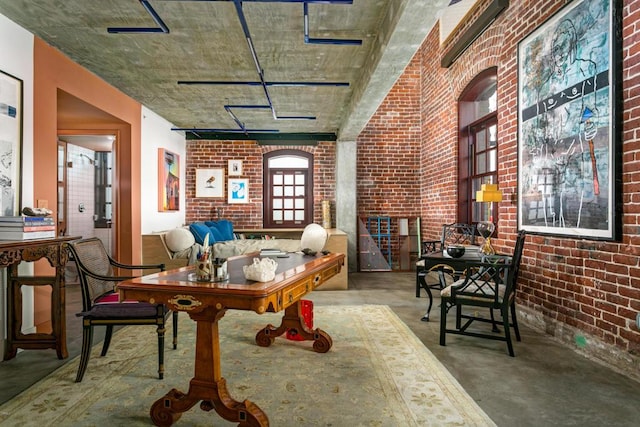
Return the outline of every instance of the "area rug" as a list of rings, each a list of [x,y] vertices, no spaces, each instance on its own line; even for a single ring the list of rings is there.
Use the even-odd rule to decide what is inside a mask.
[[[314,353],[309,342],[300,342],[279,338],[269,347],[258,347],[254,340],[256,332],[269,323],[279,325],[280,315],[235,311],[228,311],[220,322],[222,370],[232,397],[239,401],[250,399],[268,415],[271,426],[331,426],[335,427],[372,426],[491,426],[495,425],[444,367],[388,306],[380,305],[356,306],[315,306],[314,325],[326,331],[333,338],[333,348],[326,354]],[[74,383],[78,360],[71,361],[7,403],[0,407],[0,424],[14,426],[141,426],[152,425],[149,415],[150,406],[173,387],[186,392],[193,373],[195,324],[185,313],[180,313],[178,350],[166,346],[164,380],[157,379],[157,342],[154,327],[126,327],[114,335],[107,357],[99,357],[100,345],[94,348],[83,383]],[[221,418],[214,412],[203,412],[197,405],[179,419],[176,426],[219,426],[236,425]]]

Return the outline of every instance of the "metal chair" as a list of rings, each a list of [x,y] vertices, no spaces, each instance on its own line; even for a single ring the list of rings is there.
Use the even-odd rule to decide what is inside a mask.
[[[476,230],[475,225],[459,223],[443,224],[442,233],[440,240],[424,241],[421,242],[421,255],[433,252],[442,251],[449,245],[454,244],[464,244],[471,245],[475,244]],[[425,289],[432,301],[431,289],[442,289],[445,284],[444,272],[440,270],[438,273],[438,281],[435,283],[427,283],[428,272],[424,270],[424,261],[419,259],[416,263],[416,297],[420,297],[421,289]]]
[[[83,311],[75,315],[83,318],[83,332],[81,357],[75,382],[81,382],[87,368],[91,351],[94,326],[106,326],[106,331],[101,356],[106,356],[115,325],[156,325],[158,337],[159,378],[163,380],[164,368],[164,345],[165,321],[172,312],[163,305],[132,301],[120,303],[116,289],[118,282],[139,276],[131,274],[136,270],[159,269],[164,272],[164,264],[148,265],[126,265],[113,260],[107,253],[101,240],[97,238],[89,238],[68,242],[66,246],[77,266],[82,294]],[[177,349],[177,312],[173,312],[173,348]],[[115,275],[124,269],[129,275]]]
[[[478,263],[469,263],[465,273],[465,277],[444,288],[441,293],[440,345],[445,346],[446,334],[456,334],[505,341],[507,345],[509,355],[514,357],[510,328],[513,327],[517,341],[521,340],[517,322],[515,302],[517,283],[520,264],[526,236],[526,231],[519,231],[512,257],[498,256],[488,256]],[[493,333],[468,330],[469,326],[475,321],[493,323]],[[454,329],[447,329],[447,313],[451,307],[456,307],[456,323]],[[499,310],[502,318],[503,335],[496,335],[499,331],[493,313],[494,309]],[[491,319],[484,318],[478,315],[478,307],[490,308]],[[473,315],[462,313],[463,307],[472,307]],[[462,324],[462,318],[467,321]]]

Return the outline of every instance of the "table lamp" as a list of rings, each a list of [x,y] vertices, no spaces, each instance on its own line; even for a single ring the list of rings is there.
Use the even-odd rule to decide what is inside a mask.
[[[477,228],[478,231],[485,241],[481,249],[481,252],[487,255],[495,254],[495,251],[491,245],[490,238],[495,229],[495,225],[493,222],[493,217],[489,214],[490,221],[482,221],[478,223]],[[498,184],[481,184],[481,190],[476,191],[476,202],[485,202],[490,203],[502,201],[502,191],[498,189]],[[491,213],[492,205],[489,205]]]

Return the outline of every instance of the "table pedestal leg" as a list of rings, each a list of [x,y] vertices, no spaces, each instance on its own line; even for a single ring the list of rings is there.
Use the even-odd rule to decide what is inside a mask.
[[[190,313],[190,317],[197,322],[197,330],[195,372],[194,376],[190,383],[189,390],[186,394],[175,389],[172,390],[153,404],[150,413],[153,423],[158,426],[170,426],[180,418],[183,412],[187,411],[200,401],[200,408],[205,411],[215,410],[221,417],[229,421],[238,422],[238,427],[268,427],[269,423],[267,416],[258,406],[248,400],[241,402],[236,401],[230,396],[226,386],[226,380],[221,377],[218,325],[218,320],[224,316],[226,309],[218,310],[210,309],[201,313]]]
[[[285,309],[285,313],[282,319],[281,325],[277,328],[269,324],[256,334],[256,342],[259,346],[266,347],[270,346],[277,337],[285,333],[289,329],[295,330],[297,334],[305,340],[314,340],[313,349],[319,353],[324,353],[328,352],[332,345],[332,338],[325,332],[318,328],[312,330],[307,327],[303,317],[301,306],[299,301]]]

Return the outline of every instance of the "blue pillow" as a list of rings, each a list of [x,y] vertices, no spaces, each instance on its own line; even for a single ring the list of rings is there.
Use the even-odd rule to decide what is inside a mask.
[[[204,244],[205,235],[209,234],[209,244],[213,244],[212,238],[209,227],[205,223],[201,222],[194,222],[189,225],[189,229],[194,236],[196,242],[202,245]]]
[[[209,227],[210,230],[215,241],[225,241],[234,239],[233,228],[233,223],[228,220],[220,220],[218,221],[205,221],[204,224]]]

